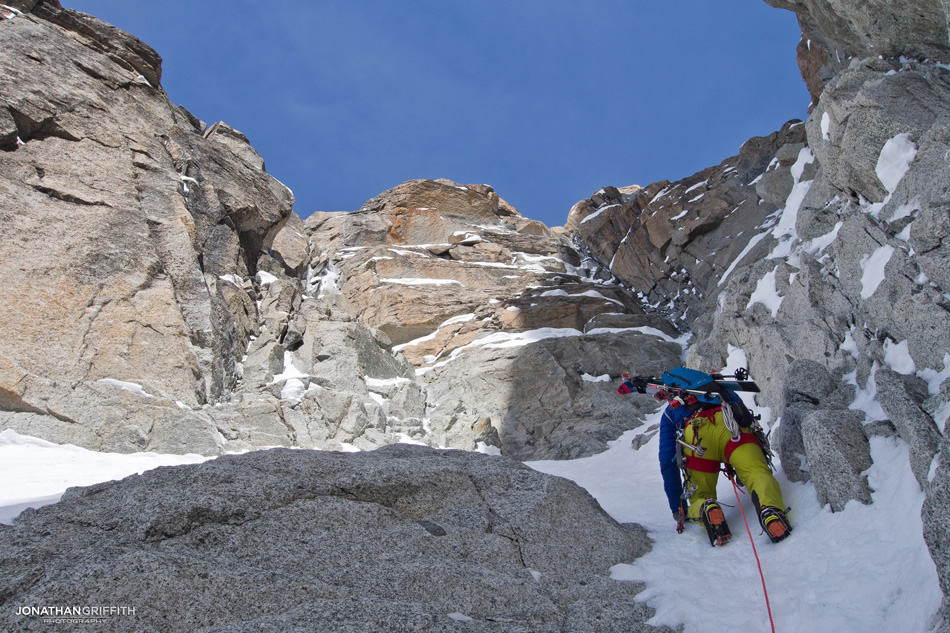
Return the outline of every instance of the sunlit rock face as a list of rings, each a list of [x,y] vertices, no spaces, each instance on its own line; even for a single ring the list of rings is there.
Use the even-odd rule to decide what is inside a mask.
[[[161,58],[144,43],[94,18],[64,9],[53,1],[4,8],[12,17],[0,23],[0,147],[4,152],[0,170],[0,283],[7,299],[0,310],[5,335],[0,343],[0,427],[100,450],[216,453],[271,445],[366,450],[399,441],[506,452],[519,457],[563,457],[593,453],[640,420],[613,400],[610,382],[626,370],[654,372],[680,359],[679,333],[664,319],[645,312],[638,297],[619,285],[568,233],[522,217],[487,185],[461,185],[445,181],[411,181],[385,192],[354,213],[314,215],[305,221],[292,212],[293,194],[264,171],[264,161],[239,131],[222,122],[208,126],[168,100],[161,86]]]

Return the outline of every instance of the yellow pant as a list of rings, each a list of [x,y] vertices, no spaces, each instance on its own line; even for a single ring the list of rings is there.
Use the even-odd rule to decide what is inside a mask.
[[[687,472],[691,483],[697,487],[689,499],[688,519],[699,520],[702,503],[708,498],[717,499],[718,469],[712,472],[690,468],[690,463],[712,470],[716,462],[727,463],[732,466],[741,481],[749,490],[758,510],[767,505],[786,510],[779,485],[772,474],[762,450],[758,444],[733,442],[720,411],[716,411],[715,416],[699,417],[686,427],[684,438],[686,443],[701,446],[706,449],[702,461],[687,460]],[[693,450],[684,448],[683,453],[686,458],[695,457]],[[749,428],[741,428],[744,434],[751,433]]]

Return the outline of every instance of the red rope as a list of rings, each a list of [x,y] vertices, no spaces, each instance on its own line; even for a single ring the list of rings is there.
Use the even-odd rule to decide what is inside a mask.
[[[730,477],[743,519],[751,542],[762,584],[772,633],[776,633],[770,605],[767,589],[760,561],[746,516],[742,507],[741,499],[739,498],[738,489],[734,478]]]

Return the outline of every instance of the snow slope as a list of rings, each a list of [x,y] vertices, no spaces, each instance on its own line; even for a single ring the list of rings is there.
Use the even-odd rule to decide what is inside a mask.
[[[198,455],[167,455],[155,453],[136,453],[132,454],[100,453],[69,445],[58,445],[41,439],[20,435],[10,429],[0,432],[0,523],[11,523],[12,519],[28,507],[38,507],[57,502],[67,487],[88,485],[121,478],[157,467],[201,462],[209,458]]]
[[[774,545],[761,533],[748,495],[740,494],[764,574],[776,630],[785,633],[839,633],[877,631],[928,632],[942,600],[936,570],[923,540],[920,513],[924,497],[909,468],[907,446],[898,440],[875,438],[871,441],[874,464],[868,473],[874,501],[870,507],[853,501],[839,514],[819,505],[813,485],[791,483],[778,473],[794,532],[787,540]],[[642,431],[636,428],[615,441],[609,450],[597,456],[567,462],[547,461],[528,464],[538,470],[567,478],[586,488],[617,521],[638,523],[647,528],[656,545],[650,553],[630,565],[618,565],[611,570],[614,579],[645,582],[648,588],[638,596],[658,611],[651,624],[685,625],[684,633],[706,633],[714,631],[770,631],[768,613],[752,547],[730,482],[723,477],[718,490],[734,539],[724,548],[711,548],[702,527],[691,525],[679,536],[665,499],[657,459],[658,435],[636,452],[629,442]],[[659,413],[648,423],[659,423]]]

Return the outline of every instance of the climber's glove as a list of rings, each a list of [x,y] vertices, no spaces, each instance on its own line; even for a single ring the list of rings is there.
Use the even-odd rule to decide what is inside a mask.
[[[635,391],[641,394],[646,394],[647,378],[642,376],[634,376],[632,377],[625,373],[624,378],[626,379],[618,388],[618,393],[625,395]]]

